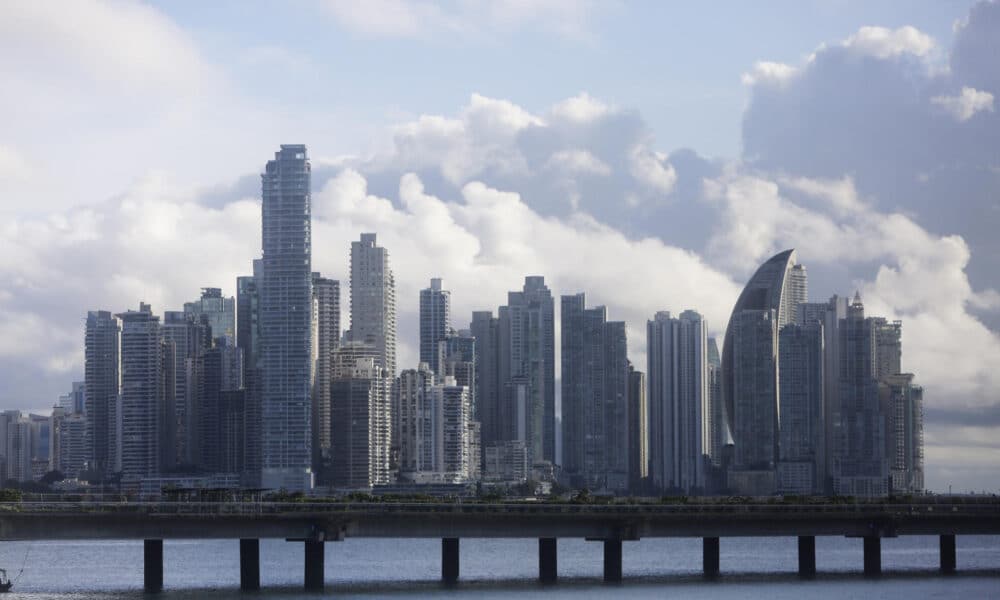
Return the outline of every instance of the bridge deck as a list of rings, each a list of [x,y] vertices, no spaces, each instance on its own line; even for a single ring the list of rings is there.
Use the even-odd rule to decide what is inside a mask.
[[[220,503],[174,502],[160,503],[23,503],[0,504],[0,540],[71,539],[152,539],[267,538],[337,540],[347,537],[426,538],[496,537],[501,538],[551,538],[566,537],[632,540],[647,537],[813,536],[867,536],[1000,534],[1000,502],[964,504],[768,504],[618,504],[604,505],[536,503],[260,503],[248,502]]]

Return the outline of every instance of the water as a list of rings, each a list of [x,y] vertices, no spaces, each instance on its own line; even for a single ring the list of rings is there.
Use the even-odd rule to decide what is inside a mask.
[[[461,539],[461,581],[454,589],[440,586],[440,540],[422,539],[354,539],[326,544],[326,597],[413,598],[474,595],[490,598],[543,595],[549,598],[603,598],[611,595],[641,598],[772,598],[776,599],[875,598],[910,600],[917,598],[1000,598],[1000,536],[958,536],[957,541],[958,576],[939,576],[938,537],[906,537],[882,540],[883,576],[875,581],[862,578],[862,540],[820,536],[816,542],[818,578],[810,582],[797,579],[797,546],[795,538],[722,538],[720,557],[722,576],[715,582],[701,581],[701,539],[651,539],[623,543],[623,585],[610,587],[602,582],[603,544],[573,539],[558,540],[559,585],[551,588],[537,585],[538,553],[536,540]],[[14,576],[24,562],[25,569],[10,598],[71,599],[104,597],[128,600],[142,597],[142,541],[0,542],[0,564]],[[203,598],[217,600],[239,597],[238,541],[168,541],[164,542],[164,594],[166,600]],[[261,540],[261,577],[264,590],[255,597],[294,599],[324,597],[302,592],[303,554],[302,543]]]

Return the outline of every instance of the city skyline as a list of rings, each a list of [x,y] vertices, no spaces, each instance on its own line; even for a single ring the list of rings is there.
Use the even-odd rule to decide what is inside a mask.
[[[334,121],[310,137],[280,126],[241,134],[221,121],[194,152],[182,124],[174,123],[184,144],[126,144],[127,136],[105,136],[135,149],[111,161],[97,148],[80,153],[81,125],[58,108],[60,99],[38,103],[38,114],[61,113],[67,145],[51,144],[51,160],[36,145],[49,138],[34,117],[39,140],[31,142],[18,127],[1,143],[0,182],[8,224],[0,238],[11,251],[0,270],[7,285],[0,291],[0,406],[45,411],[83,375],[82,320],[87,310],[123,311],[145,300],[158,311],[179,311],[206,286],[221,287],[228,296],[260,246],[259,159],[284,140],[309,142],[314,158],[314,270],[345,284],[345,244],[365,232],[378,232],[380,244],[392,251],[398,300],[398,367],[415,365],[417,294],[432,276],[444,278],[459,328],[472,310],[495,309],[526,275],[544,275],[553,295],[580,292],[625,322],[630,360],[644,369],[643,323],[658,311],[699,310],[719,343],[742,285],[768,256],[794,246],[809,265],[810,301],[861,293],[867,313],[904,323],[904,370],[917,373],[926,398],[929,487],[967,489],[998,478],[997,442],[1000,346],[994,227],[996,179],[989,168],[997,145],[997,87],[989,41],[996,38],[996,3],[967,2],[958,5],[868,9],[855,6],[827,8],[835,17],[766,48],[742,46],[741,59],[701,71],[727,81],[747,100],[727,114],[741,129],[721,155],[663,127],[665,112],[674,123],[686,117],[669,99],[679,88],[666,76],[660,103],[586,78],[560,79],[539,96],[521,86],[493,85],[440,93],[432,104],[402,103],[395,114],[364,124],[381,131],[386,146],[369,151],[337,135]],[[6,6],[33,36],[4,36],[13,56],[35,56],[44,68],[16,71],[21,89],[46,89],[46,66],[57,64],[87,87],[96,64],[110,80],[146,85],[122,64],[104,55],[67,52],[76,42],[45,26],[50,15],[14,4]],[[80,35],[101,37],[115,15],[170,45],[186,34],[176,71],[152,71],[175,78],[213,52],[189,10],[142,6],[150,22],[136,23],[128,7],[103,7],[96,27]],[[373,49],[399,43],[416,54],[435,44],[424,39],[355,30],[335,17],[338,30],[358,35],[347,43]],[[563,38],[554,43],[592,56],[620,39],[602,18],[588,21],[594,47]],[[155,110],[136,102],[117,130],[132,136]],[[529,18],[504,28],[483,20],[474,28],[504,38],[540,26]],[[80,197],[63,206],[41,182],[72,182]],[[849,90],[884,101],[851,103],[849,93],[815,95],[816,89]],[[791,102],[801,103],[793,127],[775,128]],[[212,64],[220,82],[233,73],[231,63]],[[71,178],[62,168],[75,147],[78,163]],[[629,19],[649,8],[627,7],[613,19]],[[34,52],[30,37],[50,45],[51,52]],[[324,55],[299,47],[315,64]],[[81,109],[93,111],[94,98],[87,95]]]

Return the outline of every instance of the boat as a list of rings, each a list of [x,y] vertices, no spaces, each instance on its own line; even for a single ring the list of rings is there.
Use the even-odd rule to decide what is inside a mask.
[[[6,593],[10,592],[13,585],[13,583],[9,578],[5,569],[0,569],[0,593]]]

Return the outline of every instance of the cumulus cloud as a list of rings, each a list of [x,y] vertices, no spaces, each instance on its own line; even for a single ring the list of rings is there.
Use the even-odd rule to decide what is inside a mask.
[[[868,314],[904,321],[904,369],[915,373],[927,389],[926,400],[931,407],[993,407],[1000,389],[1000,376],[992,366],[1000,363],[1000,337],[969,312],[969,307],[983,295],[994,296],[996,291],[974,292],[965,272],[971,252],[961,236],[935,236],[902,213],[881,213],[857,201],[857,194],[849,179],[836,181],[777,179],[737,172],[706,183],[706,197],[719,205],[721,218],[710,244],[714,263],[729,264],[733,271],[749,273],[765,259],[784,248],[794,247],[811,272],[830,266],[878,264],[874,276],[839,281],[839,294],[850,294],[854,286],[861,290]],[[975,360],[948,360],[956,356],[976,356]]]
[[[903,211],[919,224],[937,235],[959,234],[973,249],[967,270],[976,288],[1000,288],[1000,238],[994,234],[1000,215],[995,191],[1000,185],[1000,172],[997,168],[997,141],[1000,137],[1000,117],[992,110],[994,96],[1000,92],[1000,78],[995,67],[996,40],[1000,38],[1000,2],[982,2],[973,7],[965,24],[958,28],[946,70],[940,67],[932,38],[909,26],[892,30],[866,26],[840,43],[821,47],[777,85],[755,85],[750,88],[750,101],[743,120],[743,160],[753,168],[815,179],[837,179],[848,175],[870,204],[883,212]],[[989,317],[994,327],[1000,327],[1000,317]]]
[[[973,117],[977,112],[984,111],[994,112],[994,97],[992,93],[975,89],[967,86],[963,88],[958,96],[936,96],[931,98],[931,102],[939,106],[960,122],[966,121]]]
[[[908,54],[920,57],[928,55],[934,48],[936,44],[932,37],[911,26],[904,26],[893,30],[884,27],[870,26],[864,26],[850,36],[843,42],[843,46],[860,53],[882,59]]]
[[[797,72],[796,68],[788,64],[770,61],[757,61],[749,72],[745,73],[741,76],[741,80],[744,85],[752,86],[758,84],[774,84],[779,85],[783,84],[792,78]]]

